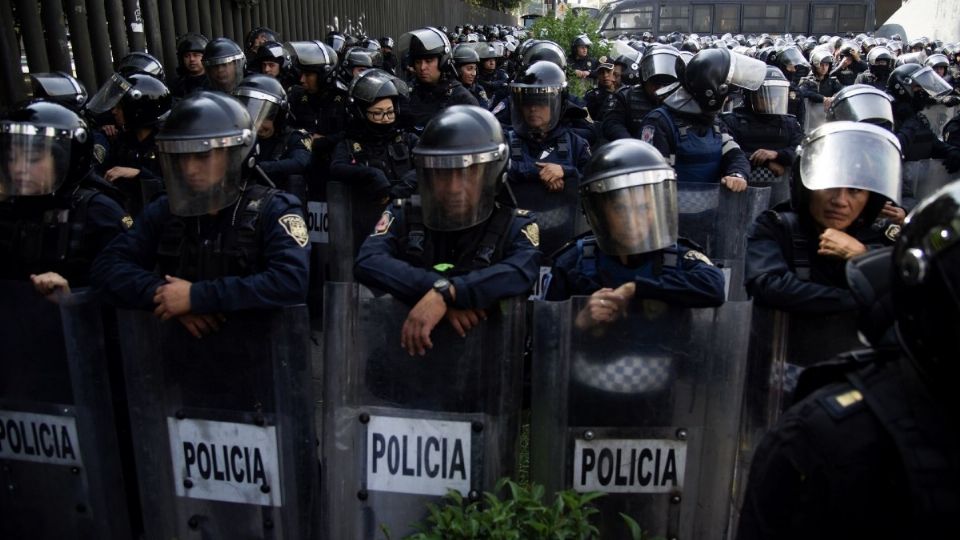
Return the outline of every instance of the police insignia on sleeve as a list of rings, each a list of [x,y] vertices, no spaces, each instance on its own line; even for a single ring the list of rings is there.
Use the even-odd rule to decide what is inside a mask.
[[[896,224],[890,224],[886,229],[883,234],[891,241],[895,242],[898,238],[901,230],[901,226]]]
[[[693,260],[697,260],[702,262],[708,265],[713,266],[712,261],[704,254],[698,251],[694,250],[689,250],[683,255],[684,259]]]
[[[521,216],[528,216],[530,212],[529,210],[523,209],[516,209],[515,211],[516,215]]]
[[[287,234],[295,240],[300,247],[306,247],[309,242],[309,233],[305,222],[301,216],[294,214],[287,214],[279,217],[279,222]]]
[[[94,145],[93,152],[95,160],[99,163],[103,163],[105,159],[106,154],[106,150],[104,146],[98,144]]]
[[[358,153],[362,151],[362,147],[361,146],[358,142],[354,142],[352,146],[353,152]]]
[[[506,107],[506,102],[504,101],[499,102],[496,106],[491,112],[495,115],[501,111]]]
[[[300,130],[301,134],[301,142],[307,150],[312,152],[312,148],[313,140],[309,133],[304,130]]]
[[[121,218],[121,222],[125,229],[130,229],[134,225],[134,221],[132,217],[130,215],[126,215]]]
[[[654,137],[655,131],[654,126],[649,125],[644,127],[641,134],[641,138],[643,142],[652,143]]]
[[[540,241],[540,235],[538,225],[535,223],[529,223],[520,231],[524,234],[534,247],[539,247]]]
[[[385,234],[388,232],[394,220],[394,218],[389,211],[384,211],[380,219],[377,223],[375,227],[374,231],[371,236],[377,236]]]

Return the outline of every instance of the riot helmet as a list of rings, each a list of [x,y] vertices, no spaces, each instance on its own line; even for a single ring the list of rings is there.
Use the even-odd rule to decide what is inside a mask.
[[[885,83],[891,71],[895,60],[893,55],[886,47],[876,46],[867,54],[867,61],[870,67],[870,72],[881,81]]]
[[[777,115],[788,115],[789,88],[790,84],[779,68],[767,65],[765,78],[759,90],[748,92],[752,110],[758,114]]]
[[[911,52],[919,52],[923,51],[925,47],[925,41],[921,38],[914,38],[909,41],[909,48]]]
[[[926,53],[922,51],[918,52],[913,52],[899,55],[896,59],[895,64],[896,67],[906,64],[913,64],[924,65],[928,57]]]
[[[8,118],[0,122],[0,199],[9,197],[46,195],[54,193],[70,179],[80,180],[90,169],[90,158],[92,154],[92,137],[85,121],[74,111],[58,103],[36,100],[21,105],[10,113]]]
[[[934,54],[928,57],[923,65],[933,68],[936,73],[942,77],[944,76],[949,65],[949,61],[946,55],[937,53],[939,54]]]
[[[843,88],[836,93],[826,113],[826,120],[831,122],[836,121],[847,121],[871,123],[892,130],[894,123],[892,107],[892,98],[885,92],[870,85],[862,84],[855,84]]]
[[[243,77],[246,60],[246,56],[237,44],[228,38],[216,38],[208,43],[205,49],[203,62],[210,85],[212,89],[230,94]]]
[[[641,78],[645,85],[650,85],[656,88],[652,90],[657,97],[663,97],[676,89],[679,85],[677,64],[679,59],[679,53],[675,48],[655,45],[646,49],[641,58],[640,65]]]
[[[348,46],[346,38],[340,32],[329,32],[324,41],[340,58],[345,53]]]
[[[571,46],[571,56],[574,60],[579,57],[578,52],[578,47],[585,47],[589,52],[589,49],[592,45],[592,43],[588,36],[584,33],[576,36],[572,41]]]
[[[893,96],[896,101],[910,102],[918,110],[933,97],[939,97],[950,93],[953,89],[945,80],[934,72],[932,68],[910,63],[897,67],[891,72],[887,85],[887,92]]]
[[[356,75],[374,67],[374,62],[370,51],[357,47],[353,47],[348,50],[344,56],[338,69],[338,86],[347,91],[350,83]]]
[[[567,98],[567,82],[565,72],[551,62],[542,61],[529,66],[525,73],[510,84],[511,125],[518,134],[538,138],[542,138],[555,129],[559,123]]]
[[[832,66],[834,62],[834,58],[832,54],[829,50],[822,48],[815,48],[810,55],[810,64],[813,66],[818,67],[825,64]]]
[[[253,68],[255,72],[265,74],[274,77],[279,77],[285,67],[287,67],[287,54],[283,47],[280,43],[271,41],[261,44],[257,50],[253,60]]]
[[[869,198],[859,215],[828,215],[819,220],[849,220],[862,226],[869,226],[876,218],[884,204],[888,201],[899,203],[901,188],[901,149],[899,141],[890,131],[872,124],[846,121],[837,121],[824,124],[805,137],[799,152],[799,158],[795,165],[792,201],[797,209],[804,213],[809,213],[812,198],[811,193],[815,191],[845,188],[849,190],[862,190],[869,193]],[[823,226],[833,226],[829,223],[819,223]],[[846,227],[834,226],[841,229]]]
[[[665,105],[674,110],[692,114],[715,114],[721,109],[728,94],[733,86],[752,91],[758,90],[766,77],[766,66],[763,62],[721,48],[704,50],[697,54],[686,66],[680,65],[683,72],[679,74],[683,85],[665,101]]]
[[[262,74],[252,74],[244,78],[232,94],[246,107],[253,123],[255,132],[260,134],[265,120],[273,121],[273,133],[283,130],[289,108],[286,93],[282,85],[276,78]],[[259,50],[263,50],[265,43]]]
[[[247,34],[245,42],[246,48],[248,51],[255,52],[265,43],[270,42],[275,42],[279,43],[281,41],[278,33],[267,27],[258,27],[253,29]]]
[[[695,54],[701,50],[701,46],[696,40],[688,39],[681,44],[680,51]]]
[[[202,60],[204,51],[210,40],[202,34],[192,32],[181,36],[177,43],[178,71],[182,74],[200,75],[203,71],[203,67]],[[197,55],[190,63],[189,67],[185,56],[189,54],[193,54]]]
[[[30,73],[30,97],[58,103],[79,112],[87,102],[88,94],[83,84],[73,76],[63,72],[54,72],[50,73]]]
[[[402,99],[407,99],[410,90],[403,80],[380,69],[372,69],[364,72],[354,79],[349,89],[349,102],[352,106],[348,110],[354,121],[362,125],[365,130],[376,136],[383,136],[394,132]],[[369,110],[373,105],[385,99],[390,99],[390,106],[374,111]]]
[[[373,65],[372,67],[382,67],[383,63],[383,56],[382,47],[377,39],[367,38],[361,40],[357,47],[362,50],[366,51],[370,57]]]
[[[584,170],[584,175],[580,185],[581,205],[601,250],[608,255],[619,256],[635,255],[663,249],[675,243],[678,238],[678,226],[676,174],[657,149],[648,143],[635,139],[621,139],[602,146],[594,153]]]
[[[283,45],[290,57],[293,64],[302,72],[317,73],[323,81],[329,81],[334,72],[339,60],[338,55],[330,45],[317,40],[288,42]]]
[[[928,377],[941,377],[947,382],[955,380],[958,365],[956,359],[957,345],[956,340],[960,332],[960,243],[960,183],[954,182],[942,188],[921,202],[906,218],[893,253],[893,275],[892,292],[898,337],[912,360]]]
[[[559,45],[551,41],[539,40],[530,40],[533,42],[522,53],[520,59],[520,70],[521,72],[535,63],[541,61],[547,61],[553,63],[562,69],[566,69],[567,61],[566,57]]]
[[[124,127],[129,130],[155,127],[164,121],[172,105],[172,95],[167,86],[161,81],[143,73],[135,73],[124,78],[130,85],[129,89],[123,94],[119,101],[118,107],[122,114]]]
[[[428,123],[412,153],[418,176],[424,226],[432,230],[451,231],[466,229],[483,222],[492,214],[497,190],[508,161],[508,150],[502,128],[494,115],[483,108],[467,105],[456,105],[443,110]]]
[[[452,49],[451,43],[445,34],[436,28],[432,27],[426,27],[404,34],[400,39],[400,48],[408,53],[411,62],[418,59],[434,57],[438,58],[438,68],[442,71],[450,64]]]
[[[158,59],[148,53],[142,52],[132,52],[122,58],[118,63],[116,71],[122,75],[137,73],[146,73],[162,81],[164,80],[165,72],[162,65]]]
[[[381,37],[379,41],[382,49],[389,49],[391,50],[395,48],[395,40],[391,37],[385,36]]]
[[[810,72],[811,68],[810,64],[799,49],[793,46],[789,46],[776,49],[769,59],[768,63],[779,68],[783,74],[791,80],[797,81],[801,78],[806,77]]]
[[[454,49],[453,56],[453,60],[457,73],[458,79],[466,86],[472,86],[476,81],[479,70],[479,65],[481,61],[479,54],[471,44],[459,44]],[[486,45],[486,48],[492,48]]]
[[[622,51],[613,61],[614,64],[620,66],[622,70],[620,77],[622,83],[626,85],[634,85],[642,82],[640,71],[640,65],[642,54],[638,51],[632,49],[630,50]]]
[[[178,216],[198,216],[218,211],[236,202],[245,188],[244,165],[252,166],[252,153],[256,139],[252,120],[244,105],[231,96],[216,92],[199,91],[176,103],[156,138],[161,165],[168,194],[171,213]]]

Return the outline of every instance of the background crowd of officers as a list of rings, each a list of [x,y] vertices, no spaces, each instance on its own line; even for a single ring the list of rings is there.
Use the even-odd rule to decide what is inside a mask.
[[[954,373],[956,349],[942,344],[956,335],[960,269],[954,237],[960,233],[957,189],[922,208],[904,225],[910,206],[900,191],[903,160],[942,159],[947,172],[960,171],[960,118],[932,127],[923,109],[960,104],[960,45],[919,38],[697,35],[623,36],[607,43],[611,54],[596,59],[587,34],[567,44],[531,39],[521,28],[469,25],[454,29],[423,27],[396,40],[331,32],[324,40],[285,42],[268,28],[253,29],[244,43],[192,34],[179,39],[177,74],[165,73],[157,59],[138,51],[119,60],[113,77],[90,98],[75,79],[64,73],[30,74],[34,99],[9,111],[0,123],[0,278],[32,281],[39,294],[52,297],[92,285],[116,306],[146,309],[179,322],[197,338],[217,330],[231,311],[303,304],[311,287],[311,246],[304,214],[307,200],[324,200],[328,180],[343,182],[353,191],[357,281],[410,304],[401,344],[412,356],[432,347],[431,330],[446,320],[462,335],[479,323],[496,300],[532,292],[549,301],[589,294],[591,298],[576,324],[583,329],[616,320],[640,297],[687,307],[717,307],[726,299],[724,275],[700,248],[677,234],[677,183],[719,184],[733,192],[745,192],[749,182],[789,177],[789,197],[758,217],[747,235],[745,288],[757,304],[794,312],[832,314],[860,307],[847,281],[845,263],[866,252],[900,242],[884,264],[897,270],[886,316],[872,319],[873,346],[896,349],[870,365],[895,366],[897,375],[923,383],[895,391],[939,403],[937,379]],[[909,502],[918,486],[898,450],[901,441],[857,399],[828,405],[837,388],[827,387],[758,456],[739,534],[744,538],[869,536],[884,537],[957,505],[956,488],[928,507]],[[853,424],[865,434],[855,449],[826,456],[809,441],[824,438],[843,448],[841,432]],[[537,220],[555,214],[584,217],[591,230],[579,236]],[[869,450],[864,440],[892,450],[846,468],[831,461]],[[954,449],[955,419],[936,417],[950,427],[925,444]],[[582,99],[567,92],[568,76],[595,82]],[[828,124],[807,127],[809,107],[821,108]],[[889,508],[885,520],[870,519],[879,492]],[[941,455],[956,474],[956,452]],[[913,444],[929,431],[922,420]],[[877,473],[869,483],[849,479]]]

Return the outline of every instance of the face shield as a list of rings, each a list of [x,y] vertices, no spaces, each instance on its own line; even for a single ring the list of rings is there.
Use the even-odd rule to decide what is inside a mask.
[[[220,137],[212,139],[166,139],[157,141],[160,163],[168,193],[171,212],[179,216],[199,216],[223,209],[236,201],[241,192],[242,165],[255,141],[254,133],[244,129],[240,135]]]
[[[790,70],[789,68],[793,67],[797,77],[804,77],[809,74],[811,69],[810,64],[803,56],[801,52],[795,48],[791,47],[781,51],[779,62],[781,68],[785,73]]]
[[[876,193],[899,204],[901,187],[901,150],[897,138],[887,130],[870,124],[847,122],[830,122],[817,129],[806,138],[801,149],[800,170],[803,186],[812,191],[836,188],[847,188],[860,189]]]
[[[280,109],[282,105],[280,98],[272,94],[258,90],[254,88],[239,87],[235,90],[234,95],[245,107],[249,113],[254,124],[254,131],[258,132],[261,127],[264,120],[274,118],[276,114]]]
[[[60,73],[30,74],[31,84],[31,97],[49,99],[75,110],[83,106],[86,102],[88,97],[85,88],[73,77]]]
[[[734,53],[730,53],[730,65],[726,79],[725,84],[739,87],[747,90],[754,91],[758,90],[764,82],[766,75],[766,64],[758,60],[742,55]]]
[[[588,222],[596,237],[601,250],[608,255],[625,256],[645,253],[665,248],[675,243],[678,237],[678,226],[676,176],[672,169],[656,169],[605,178],[581,186],[581,202]]]
[[[938,97],[943,96],[952,92],[952,88],[950,84],[937,74],[932,67],[925,67],[913,73],[912,77],[914,84],[919,85],[930,97]]]
[[[496,150],[474,154],[449,156],[433,155],[415,155],[414,159],[418,174],[424,226],[435,231],[454,231],[466,229],[485,221],[493,212],[496,188],[506,157],[506,145],[501,145]]]
[[[892,99],[884,92],[871,87],[861,88],[848,87],[838,94],[831,103],[826,116],[828,121],[842,121],[865,122],[888,127],[892,127],[894,123],[892,108]]]
[[[34,196],[54,193],[64,182],[68,174],[71,155],[71,141],[74,135],[64,130],[22,123],[2,122],[0,126],[0,198],[19,196]]]
[[[204,58],[203,63],[205,68],[205,72],[210,82],[211,89],[218,90],[227,93],[232,93],[243,77],[243,73],[245,62],[245,56],[241,53],[239,54],[221,58]]]
[[[653,49],[648,49],[643,56],[640,63],[641,76],[643,81],[663,82],[667,84],[674,82],[678,79],[676,71],[676,62],[679,54],[674,51],[670,51]]]
[[[88,102],[86,108],[93,114],[98,115],[106,113],[110,111],[118,105],[123,97],[132,87],[132,86],[124,77],[115,72],[111,77]]]
[[[542,136],[552,131],[558,125],[562,111],[563,103],[563,87],[555,86],[537,86],[518,83],[511,83],[511,116],[512,126],[520,135]]]
[[[757,91],[750,94],[750,100],[754,111],[759,114],[780,115],[786,115],[788,112],[789,88],[789,82],[784,80],[767,80],[763,84]]]

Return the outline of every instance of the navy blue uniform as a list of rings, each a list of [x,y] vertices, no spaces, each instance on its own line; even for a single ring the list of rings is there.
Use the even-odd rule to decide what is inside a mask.
[[[745,107],[737,107],[733,112],[721,115],[720,119],[737,142],[746,156],[751,156],[757,149],[765,149],[777,152],[778,156],[773,161],[788,169],[791,167],[796,156],[796,151],[804,136],[803,131],[796,118],[790,115],[757,114]]]
[[[289,177],[293,175],[306,175],[311,162],[312,139],[307,131],[288,128],[284,131],[266,139],[258,139],[260,150],[257,164],[279,188],[287,189]]]
[[[611,106],[610,101],[614,99],[616,94],[605,89],[599,87],[589,90],[584,96],[585,106],[589,113],[592,120],[596,123],[601,123],[606,112]]]
[[[751,170],[747,157],[725,127],[716,117],[706,122],[702,117],[681,114],[664,107],[660,107],[651,112],[642,122],[642,140],[655,146],[675,169],[679,182],[719,183],[722,177],[737,174],[744,178],[748,178]]]
[[[363,284],[389,293],[412,306],[432,289],[433,283],[442,277],[449,279],[456,290],[456,298],[452,306],[459,309],[485,309],[500,299],[526,294],[536,281],[540,265],[539,234],[534,216],[526,211],[498,207],[487,221],[462,231],[444,232],[432,231],[413,224],[413,229],[422,229],[423,241],[419,254],[410,243],[411,224],[406,221],[404,207],[410,203],[401,200],[391,205],[384,213],[374,232],[362,245],[355,265],[355,277]],[[487,262],[477,262],[489,229],[499,227],[495,222],[499,219],[504,232],[496,240]],[[453,264],[451,269],[442,272],[436,269]]]
[[[145,205],[164,189],[155,138],[159,130],[155,129],[141,141],[133,132],[121,131],[112,142],[107,142],[101,131],[95,139],[97,143],[94,148],[96,169],[102,175],[114,167],[127,167],[139,170],[139,174],[132,178],[118,178],[112,183],[123,195],[123,206],[134,217],[138,216]],[[103,154],[99,153],[103,149]]]
[[[559,125],[566,127],[586,141],[591,146],[595,144],[599,136],[599,125],[589,121],[587,109],[569,100],[565,104]],[[493,106],[492,111],[505,130],[512,130],[511,108],[510,97]]]
[[[817,79],[815,75],[810,75],[800,80],[799,86],[800,98],[806,99],[818,103],[823,103],[825,97],[832,97],[844,87],[834,76],[827,76],[822,79]]]
[[[630,138],[641,138],[643,120],[649,112],[660,106],[646,94],[641,84],[622,88],[615,94],[614,99],[608,102],[608,110],[603,114],[602,129],[603,136],[609,141]]]
[[[602,288],[616,288],[630,281],[637,283],[635,298],[660,300],[673,305],[688,307],[711,307],[721,305],[725,299],[725,282],[722,271],[715,267],[706,256],[679,243],[665,249],[628,258],[629,266],[623,264],[619,258],[608,255],[600,251],[594,236],[589,235],[574,242],[558,256],[551,273],[546,296],[546,300],[563,300],[575,295],[589,295]]]
[[[586,140],[567,128],[561,126],[552,131],[542,140],[521,137],[514,132],[509,132],[509,142],[511,153],[511,159],[508,171],[508,181],[517,184],[530,182],[540,184],[538,162],[555,163],[561,165],[564,173],[564,182],[572,182],[578,186],[584,168],[590,159],[590,148]],[[522,208],[526,201],[517,201]]]
[[[894,117],[895,123],[894,132],[900,142],[905,162],[926,159],[944,159],[946,168],[950,173],[960,169],[960,148],[941,141],[931,128],[927,118],[915,110],[911,104],[902,102],[894,103]]]
[[[848,287],[845,274],[846,260],[817,254],[820,233],[809,217],[802,218],[784,204],[760,214],[747,235],[747,252],[745,264],[745,280],[747,291],[758,304],[783,310],[807,313],[830,313],[855,310],[858,306]],[[899,227],[891,225],[880,231],[871,226],[859,227],[853,226],[845,232],[869,248],[894,244]]]
[[[434,116],[444,109],[454,105],[470,105],[479,106],[477,99],[458,80],[446,78],[433,85],[424,84],[418,80],[414,85],[410,94],[409,103],[401,109],[401,121],[403,125],[416,133],[420,133]]]
[[[485,90],[486,94],[490,100],[491,105],[505,99],[509,94],[509,88],[510,78],[504,69],[498,68],[490,72],[485,72],[481,67],[477,79],[477,83],[481,85]]]
[[[114,239],[96,260],[90,274],[94,284],[107,292],[110,299],[120,307],[150,309],[155,307],[153,300],[156,289],[165,283],[164,273],[193,282],[190,292],[191,312],[199,314],[280,307],[305,302],[309,273],[309,240],[299,200],[290,194],[254,185],[243,194],[238,202],[212,215],[183,218],[171,215],[167,196],[161,197],[148,206],[129,232]]]

